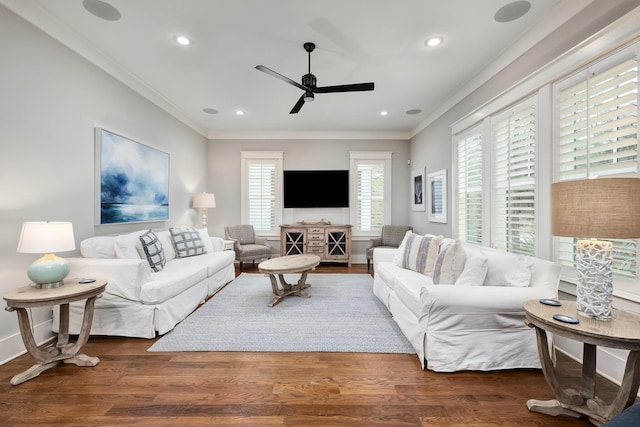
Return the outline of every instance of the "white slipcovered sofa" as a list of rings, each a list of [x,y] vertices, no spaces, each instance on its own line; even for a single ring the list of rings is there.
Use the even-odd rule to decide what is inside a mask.
[[[523,303],[530,299],[557,298],[560,266],[551,262],[537,258],[513,254],[430,235],[421,236],[408,232],[399,249],[375,249],[374,254],[374,277],[373,292],[387,308],[402,331],[414,348],[424,368],[440,372],[450,372],[464,370],[491,370],[525,368],[540,368],[535,331],[525,325]]]
[[[96,302],[91,334],[148,338],[168,332],[217,290],[235,277],[234,261],[235,255],[233,251],[224,251],[222,238],[208,236],[206,229],[197,230],[188,227],[157,231],[143,230],[116,236],[97,236],[83,240],[80,245],[81,257],[66,258],[70,264],[69,278],[103,278],[109,281],[105,291]],[[70,334],[80,333],[84,305],[83,301],[70,304]],[[54,308],[53,328],[56,333],[59,325],[59,306]]]

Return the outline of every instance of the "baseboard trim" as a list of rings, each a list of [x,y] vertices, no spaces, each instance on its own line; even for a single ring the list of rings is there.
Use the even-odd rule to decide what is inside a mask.
[[[19,332],[6,337],[0,340],[0,366],[26,353],[26,350],[20,333]],[[38,324],[33,327],[35,341],[40,345],[44,344],[54,339],[55,335],[51,329],[51,318]]]

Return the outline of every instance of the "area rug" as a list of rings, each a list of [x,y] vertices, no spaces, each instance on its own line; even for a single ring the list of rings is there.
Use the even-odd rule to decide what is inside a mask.
[[[311,298],[288,296],[273,308],[267,307],[273,296],[269,278],[265,275],[243,273],[219,292],[207,302],[149,348],[152,352],[203,351],[315,352],[415,353],[387,310],[372,292],[372,277],[366,274],[309,274],[307,280],[311,287],[305,290]],[[289,283],[296,283],[298,275],[285,275]]]

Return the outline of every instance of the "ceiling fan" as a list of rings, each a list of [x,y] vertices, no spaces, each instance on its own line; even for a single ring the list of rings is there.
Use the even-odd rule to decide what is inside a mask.
[[[308,73],[302,76],[302,85],[291,79],[268,68],[262,65],[258,65],[253,68],[257,69],[303,90],[304,92],[298,100],[290,112],[290,114],[297,114],[305,102],[313,102],[315,93],[349,92],[358,91],[369,91],[374,90],[374,82],[317,87],[316,84],[317,81],[316,76],[311,73],[310,65],[311,61],[311,53],[315,48],[315,43],[308,42],[303,45],[308,54]]]

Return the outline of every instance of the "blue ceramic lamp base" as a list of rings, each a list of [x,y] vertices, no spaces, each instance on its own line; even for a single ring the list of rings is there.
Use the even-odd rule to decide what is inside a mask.
[[[40,258],[30,265],[27,272],[29,279],[33,281],[32,287],[40,288],[55,288],[63,285],[63,279],[68,275],[70,268],[68,261],[53,254],[49,253]]]

